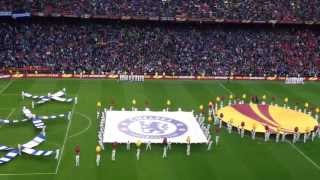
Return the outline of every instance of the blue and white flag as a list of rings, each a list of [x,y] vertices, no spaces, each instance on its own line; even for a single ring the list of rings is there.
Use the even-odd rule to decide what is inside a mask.
[[[39,133],[39,135],[34,138],[30,141],[24,144],[22,144],[22,147],[25,148],[32,148],[37,146],[46,140],[46,137],[42,134],[44,133]]]
[[[18,154],[18,150],[16,149],[14,149],[12,150],[6,154],[2,157],[0,159],[0,164],[4,164],[9,162],[15,158]]]
[[[0,125],[9,125],[18,123],[23,122],[29,121],[27,120],[29,119],[16,120],[12,120],[0,119]]]
[[[65,102],[69,103],[74,102],[76,103],[77,102],[77,98],[65,98],[66,92],[65,87],[64,89],[52,94],[50,93],[47,94],[49,95],[41,96],[33,95],[29,93],[23,92],[22,91],[22,95],[23,99],[25,97],[30,98],[34,100],[38,100],[34,103],[37,104],[43,104],[52,100],[58,101],[61,102]]]
[[[38,116],[32,113],[31,110],[25,107],[24,106],[22,111],[26,118],[27,117],[29,119],[33,119],[48,120],[53,119],[64,118],[68,118],[69,120],[70,114],[72,112],[69,112],[61,114],[56,115],[42,116]]]
[[[38,119],[34,118],[33,120],[32,118],[32,122],[35,128],[39,129],[43,129],[45,126],[44,122],[40,119]]]
[[[15,149],[1,144],[0,144],[0,151],[9,151]]]
[[[37,150],[29,148],[23,148],[22,151],[24,153],[35,156],[50,156],[56,153],[56,150],[48,150],[50,151],[46,150]]]

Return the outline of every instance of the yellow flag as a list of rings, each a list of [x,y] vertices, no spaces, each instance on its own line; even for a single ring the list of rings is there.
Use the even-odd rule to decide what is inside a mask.
[[[171,101],[169,100],[167,100],[167,105],[170,106],[171,105]]]
[[[229,99],[233,99],[233,95],[231,95],[233,94],[229,95]]]
[[[99,100],[97,103],[97,107],[101,107],[101,102]]]
[[[199,108],[201,111],[202,111],[204,107],[202,106],[204,105],[200,105]]]
[[[263,100],[266,100],[266,95],[264,95],[262,96]]]

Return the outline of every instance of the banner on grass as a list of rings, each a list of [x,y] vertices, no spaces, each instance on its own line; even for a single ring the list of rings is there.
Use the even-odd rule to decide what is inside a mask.
[[[164,138],[168,138],[169,141],[173,143],[187,143],[186,139],[190,135],[192,143],[207,143],[207,139],[197,120],[194,117],[192,112],[183,112],[179,111],[175,112],[167,112],[145,111],[105,111],[105,125],[103,137],[103,143],[110,143],[114,142],[123,143],[130,142],[134,143],[139,140],[145,143],[149,142],[156,143],[162,143]]]

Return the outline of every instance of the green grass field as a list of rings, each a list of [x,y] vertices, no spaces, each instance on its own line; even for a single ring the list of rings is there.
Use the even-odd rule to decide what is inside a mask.
[[[191,150],[191,157],[185,157],[185,146],[179,145],[173,145],[173,149],[168,153],[168,159],[162,159],[162,147],[154,145],[152,151],[146,152],[142,151],[140,162],[135,160],[135,151],[127,152],[124,144],[117,149],[117,159],[115,163],[111,161],[110,145],[107,146],[107,150],[102,153],[102,166],[97,168],[95,164],[95,148],[97,140],[98,121],[96,117],[96,103],[100,100],[105,107],[114,100],[118,109],[131,107],[131,99],[136,98],[138,108],[143,108],[146,100],[150,103],[150,108],[159,110],[165,107],[166,100],[170,99],[172,103],[171,108],[176,110],[179,106],[187,110],[198,110],[200,104],[206,105],[210,100],[214,100],[216,96],[227,96],[231,93],[238,95],[244,94],[261,96],[265,94],[270,98],[276,95],[278,103],[282,103],[284,97],[288,97],[291,104],[298,102],[302,104],[307,101],[314,107],[320,104],[320,84],[311,82],[304,85],[286,85],[282,82],[268,81],[168,81],[161,80],[147,81],[143,83],[133,83],[119,82],[112,80],[79,80],[67,79],[63,80],[49,79],[29,79],[27,80],[0,80],[0,119],[22,119],[21,107],[25,105],[30,107],[31,101],[21,99],[21,90],[35,94],[43,94],[66,88],[69,96],[78,96],[80,102],[76,105],[66,104],[54,102],[42,105],[35,109],[36,114],[47,115],[73,111],[74,115],[71,121],[61,119],[47,123],[47,141],[39,146],[39,149],[51,149],[60,148],[64,149],[60,163],[52,158],[35,158],[24,155],[18,157],[10,163],[0,166],[0,180],[6,179],[41,180],[100,179],[155,180],[195,180],[206,179],[210,180],[219,179],[223,180],[240,179],[250,180],[255,179],[316,179],[320,177],[320,139],[306,144],[299,143],[295,145],[284,143],[277,144],[272,141],[266,143],[261,140],[252,141],[249,136],[242,139],[236,134],[227,134],[225,128],[221,134],[221,144],[208,153],[205,145],[192,145]],[[38,132],[29,121],[13,126],[0,126],[0,144],[15,146],[32,139]],[[76,144],[81,145],[81,158],[80,167],[76,168],[74,164],[74,155],[73,150]],[[0,152],[1,157],[4,152]]]

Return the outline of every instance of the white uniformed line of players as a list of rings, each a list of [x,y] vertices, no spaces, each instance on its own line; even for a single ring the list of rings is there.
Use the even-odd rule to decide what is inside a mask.
[[[304,78],[302,77],[288,77],[287,79],[286,77],[285,84],[304,84]]]
[[[145,78],[144,79],[144,75],[119,75],[119,81],[124,81],[139,82],[143,82]]]

